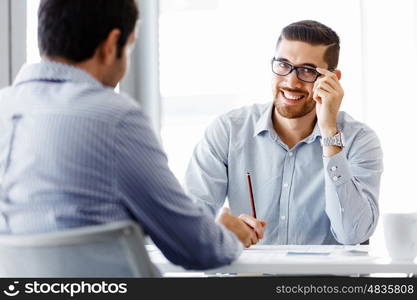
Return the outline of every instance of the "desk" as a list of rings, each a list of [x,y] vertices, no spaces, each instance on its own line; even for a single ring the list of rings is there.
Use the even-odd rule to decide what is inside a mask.
[[[369,249],[369,245],[351,246],[330,246],[326,245],[312,246],[267,246],[260,245],[244,250],[242,254],[236,261],[229,265],[218,268],[205,271],[206,274],[228,273],[237,274],[271,274],[279,276],[294,275],[331,275],[346,276],[377,273],[396,273],[417,274],[417,262],[396,262],[386,257],[373,256]],[[174,273],[191,272],[170,263],[154,245],[147,245],[148,252],[152,261],[160,269],[162,273]]]

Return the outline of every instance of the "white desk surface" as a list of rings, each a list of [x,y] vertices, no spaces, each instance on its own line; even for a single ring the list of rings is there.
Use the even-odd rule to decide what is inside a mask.
[[[417,261],[411,262],[392,261],[389,257],[382,257],[374,256],[369,251],[369,246],[335,246],[323,245],[315,246],[283,245],[272,246],[260,245],[244,250],[242,254],[236,261],[229,265],[218,268],[205,271],[208,274],[218,273],[247,274],[269,274],[282,276],[289,275],[335,275],[344,276],[377,273],[396,273],[417,274]],[[163,273],[197,272],[195,271],[188,271],[169,262],[154,245],[147,245],[147,249],[151,259]]]

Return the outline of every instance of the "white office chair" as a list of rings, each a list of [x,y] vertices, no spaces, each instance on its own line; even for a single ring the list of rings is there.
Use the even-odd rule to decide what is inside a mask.
[[[57,232],[29,235],[0,235],[0,277],[157,277],[161,276],[159,271],[151,262],[144,244],[144,236],[141,229],[136,223],[129,221],[105,224],[106,225],[91,226]]]

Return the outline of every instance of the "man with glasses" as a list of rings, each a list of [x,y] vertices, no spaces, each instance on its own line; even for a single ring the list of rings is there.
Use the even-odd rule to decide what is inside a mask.
[[[340,83],[341,73],[337,68],[339,53],[339,37],[332,29],[316,21],[299,21],[284,28],[278,40],[275,55],[271,62],[273,99],[272,103],[259,104],[234,110],[220,117],[207,129],[203,139],[196,147],[188,168],[186,178],[186,187],[190,195],[197,201],[205,204],[215,214],[223,205],[227,197],[232,212],[238,215],[263,238],[263,244],[357,244],[368,240],[375,229],[379,215],[378,203],[380,179],[383,168],[381,147],[376,135],[368,126],[355,120],[345,112],[339,111],[344,93]],[[254,209],[250,206],[253,198]],[[247,180],[248,172],[251,180]]]

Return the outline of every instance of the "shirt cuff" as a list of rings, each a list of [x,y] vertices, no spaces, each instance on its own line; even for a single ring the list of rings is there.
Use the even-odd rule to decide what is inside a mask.
[[[352,176],[352,172],[344,150],[343,148],[340,152],[335,155],[328,157],[323,157],[324,168],[326,173],[331,182],[333,182],[337,186],[341,185],[351,180]]]

